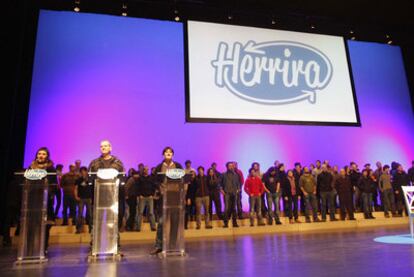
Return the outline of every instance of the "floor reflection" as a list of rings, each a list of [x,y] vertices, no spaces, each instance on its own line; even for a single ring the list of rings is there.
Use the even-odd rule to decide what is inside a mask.
[[[123,276],[255,276],[261,277],[268,276],[333,276],[337,277],[346,276],[390,276],[396,273],[400,276],[413,276],[414,260],[414,245],[390,244],[374,242],[374,238],[407,233],[407,228],[378,228],[366,230],[309,234],[307,233],[246,236],[242,237],[193,240],[187,241],[186,246],[188,255],[184,258],[176,257],[164,259],[150,256],[149,252],[153,246],[153,242],[142,244],[135,244],[123,243],[123,252],[126,256],[120,261],[103,261],[88,263],[86,258],[88,253],[88,245],[51,245],[50,250],[49,262],[45,265],[22,266],[18,267],[12,265],[16,258],[16,249],[0,248],[0,273],[1,277],[10,276],[21,276],[25,277],[40,276],[92,276],[106,277]]]

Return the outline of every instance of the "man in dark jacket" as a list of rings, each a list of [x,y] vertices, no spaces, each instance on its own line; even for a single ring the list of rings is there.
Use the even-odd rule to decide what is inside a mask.
[[[360,211],[361,207],[360,194],[361,194],[359,189],[358,186],[359,181],[361,177],[361,175],[358,169],[358,167],[356,163],[352,162],[350,164],[350,168],[349,175],[350,181],[354,189],[354,193],[353,191],[354,197],[354,210],[356,211]]]
[[[294,165],[293,174],[295,179],[296,187],[300,188],[300,184],[299,182],[300,178],[303,173],[301,163],[297,162]],[[303,213],[305,213],[305,209],[306,205],[305,200],[303,196],[303,194],[301,190],[299,190],[299,192],[298,196],[300,199],[300,211]]]
[[[266,194],[268,210],[268,224],[271,225],[273,224],[273,218],[275,219],[275,223],[278,225],[283,224],[280,222],[279,201],[281,194],[281,186],[279,178],[277,176],[277,170],[272,167],[271,170],[266,173],[263,178],[265,186],[267,190]]]
[[[404,170],[402,165],[398,165],[392,183],[395,195],[395,200],[398,213],[399,216],[402,216],[403,212],[404,209],[405,212],[407,216],[408,214],[405,206],[404,199],[404,194],[402,190],[402,186],[409,186],[409,178],[407,174]]]
[[[243,219],[243,215],[242,198],[242,187],[245,181],[243,173],[238,167],[238,163],[234,161],[233,163],[234,165],[234,170],[239,177],[239,181],[241,185],[241,187],[239,193],[237,197],[237,202],[236,206],[237,210],[237,214],[239,219]]]
[[[84,221],[88,224],[89,230],[89,234],[92,229],[92,208],[93,190],[93,186],[89,184],[89,180],[88,171],[86,167],[81,167],[79,172],[80,176],[76,181],[75,186],[75,193],[74,191],[75,198],[78,203],[78,217],[76,227],[76,233],[80,234],[82,227],[83,211],[85,210],[85,215],[86,220]]]
[[[204,206],[205,226],[206,229],[211,229],[212,227],[210,223],[209,212],[210,197],[209,196],[210,192],[209,191],[207,176],[205,176],[204,171],[204,167],[200,166],[199,165],[198,169],[198,175],[195,180],[195,199],[196,213],[197,229],[200,229],[201,225],[201,210]]]
[[[130,169],[129,177],[125,185],[125,190],[126,200],[128,207],[129,211],[129,215],[127,220],[126,223],[126,230],[131,231],[133,230],[136,216],[137,206],[137,192],[138,182],[140,177],[139,172],[134,169]]]
[[[224,227],[224,228],[228,228],[228,223],[230,216],[232,217],[233,227],[239,227],[237,223],[237,215],[236,210],[237,198],[241,188],[240,179],[236,172],[234,170],[234,164],[231,162],[227,162],[226,166],[227,170],[226,172],[222,174],[221,181],[220,185],[222,194],[224,195],[225,201]]]
[[[345,169],[341,169],[338,176],[335,181],[335,188],[337,192],[339,197],[340,211],[340,216],[341,220],[345,220],[346,215],[346,211],[348,214],[348,219],[351,220],[355,220],[354,216],[352,199],[352,195],[353,187],[350,181],[349,176],[346,175],[346,173]]]
[[[174,150],[170,147],[165,147],[162,153],[164,158],[162,162],[155,168],[155,177],[159,173],[165,173],[168,169],[172,169],[177,168],[182,169],[182,165],[177,162],[173,161]],[[163,234],[163,220],[162,211],[163,210],[159,211],[160,216],[157,228],[156,239],[154,248],[150,254],[155,255],[162,252]],[[161,177],[162,179],[157,180],[158,186],[161,193],[160,198],[160,203],[161,203],[160,207],[162,210],[163,196],[163,192],[166,185],[166,179]],[[178,226],[171,226],[171,233],[178,231]],[[172,217],[179,217],[175,214],[171,214]]]
[[[147,208],[151,231],[155,231],[154,203],[155,187],[153,176],[149,175],[149,170],[148,166],[144,166],[143,173],[139,178],[137,185],[137,191],[138,203],[137,225],[136,229],[138,232],[141,231],[142,218],[145,208]]]
[[[70,171],[62,176],[61,182],[61,186],[63,189],[63,225],[68,225],[68,214],[67,212],[69,208],[69,214],[72,221],[72,225],[76,225],[76,202],[74,192],[75,194],[75,187],[78,176],[75,172],[75,165],[70,165],[69,168]]]
[[[326,211],[328,205],[329,209],[330,221],[336,221],[335,214],[335,196],[333,188],[333,178],[332,174],[328,170],[326,164],[322,164],[322,172],[318,175],[317,180],[318,191],[320,192],[321,202],[321,207],[322,221],[326,221]]]
[[[195,200],[196,180],[196,172],[192,170],[189,170],[187,174],[191,175],[190,181],[188,185],[187,191],[185,197],[185,220],[184,218],[185,229],[188,229],[188,221],[193,220],[192,217],[195,213]]]
[[[362,172],[362,176],[359,181],[358,186],[359,189],[361,193],[361,197],[363,202],[363,207],[364,215],[365,219],[373,219],[376,217],[373,217],[372,212],[371,198],[372,196],[372,181],[369,176],[368,177],[369,171],[365,168]]]

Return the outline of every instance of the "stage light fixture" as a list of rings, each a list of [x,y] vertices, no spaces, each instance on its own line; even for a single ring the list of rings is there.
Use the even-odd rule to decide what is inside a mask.
[[[312,30],[316,29],[316,26],[313,24],[311,24],[310,27]]]
[[[228,20],[232,20],[233,18],[233,17],[230,13],[228,16]]]
[[[122,11],[121,15],[123,16],[127,16],[127,6],[124,2],[122,6]]]
[[[176,9],[174,11],[174,20],[178,22],[179,21],[180,21],[179,11]]]
[[[393,44],[393,40],[392,40],[390,35],[386,34],[386,43],[389,45]]]
[[[351,40],[356,40],[355,32],[352,30],[349,31],[350,37]]]
[[[75,12],[79,12],[80,10],[80,0],[75,0],[74,3],[74,9],[73,9]]]

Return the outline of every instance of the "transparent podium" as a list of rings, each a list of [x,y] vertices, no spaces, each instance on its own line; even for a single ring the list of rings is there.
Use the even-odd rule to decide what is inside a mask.
[[[19,243],[18,247],[16,264],[35,263],[43,263],[48,261],[45,255],[46,228],[47,220],[47,211],[48,189],[49,185],[47,175],[57,175],[53,173],[48,174],[45,170],[35,169],[28,169],[24,174],[24,181],[22,191],[22,199],[20,225]],[[20,175],[21,173],[15,173]]]
[[[88,260],[91,261],[101,258],[107,258],[120,259],[121,255],[119,251],[118,209],[118,202],[119,186],[121,182],[119,177],[120,173],[114,169],[100,169],[95,173],[89,173],[94,178],[94,193],[93,218],[93,225],[91,235],[91,251]]]
[[[403,194],[404,192],[404,197],[408,213],[409,218],[410,232],[412,238],[414,239],[414,186],[402,186]]]
[[[185,216],[185,198],[188,186],[187,181],[190,175],[185,175],[184,171],[180,169],[173,169],[167,171],[165,174],[165,178],[162,186],[163,198],[163,244],[161,256],[165,257],[172,256],[185,256],[184,222]]]

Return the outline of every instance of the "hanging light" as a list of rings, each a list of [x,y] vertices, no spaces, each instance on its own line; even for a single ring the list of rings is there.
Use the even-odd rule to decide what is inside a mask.
[[[178,22],[179,20],[180,22],[179,12],[176,8],[174,11],[174,16],[175,14],[174,20]]]
[[[122,11],[121,15],[123,16],[127,16],[127,6],[124,2],[122,6]]]
[[[351,41],[352,40],[356,40],[355,32],[351,29],[349,32],[350,36]]]
[[[386,34],[386,43],[389,45],[393,44],[393,40],[392,40],[390,35],[388,34]]]
[[[75,0],[74,3],[74,9],[73,9],[75,12],[79,12],[80,10],[80,0]]]

